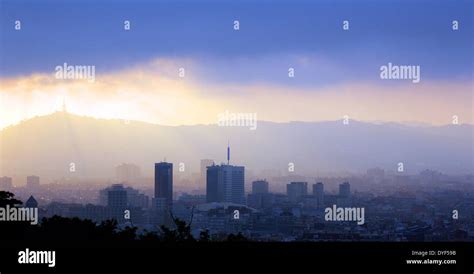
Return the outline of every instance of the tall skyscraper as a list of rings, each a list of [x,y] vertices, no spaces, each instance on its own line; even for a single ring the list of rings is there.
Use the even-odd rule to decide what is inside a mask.
[[[207,175],[206,198],[206,202],[231,202],[241,204],[243,204],[245,199],[244,180],[245,169],[243,166],[221,165],[207,166]]]
[[[12,178],[11,177],[7,177],[3,176],[5,177],[0,177],[0,190],[4,190],[9,191],[13,188],[12,182]]]
[[[258,180],[252,182],[252,194],[265,194],[269,192],[269,185],[267,181],[265,180]]]
[[[313,195],[316,199],[317,203],[317,207],[320,208],[324,205],[324,186],[322,182],[318,182],[315,184],[313,184]]]
[[[210,166],[214,165],[214,161],[210,159],[202,159],[200,162],[200,177],[199,188],[206,188],[206,181],[207,171],[207,167]]]
[[[166,162],[161,162],[159,163],[155,163],[155,198],[165,198],[168,206],[171,207],[173,202],[173,164]]]
[[[223,179],[221,170],[220,166],[213,165],[208,167],[207,166],[206,183],[206,202],[210,203],[213,202],[221,202],[223,199],[224,188],[222,183]]]
[[[206,202],[229,202],[241,204],[244,204],[245,200],[245,168],[242,166],[236,166],[230,165],[230,146],[227,149],[227,160],[228,164],[214,165],[207,167],[206,186]]]
[[[342,198],[349,198],[350,196],[350,184],[347,182],[345,182],[339,185],[339,196]]]
[[[302,197],[307,195],[307,182],[292,182],[289,184],[287,184],[287,193],[289,201],[293,202],[297,202],[301,201]]]
[[[26,186],[31,189],[35,189],[39,188],[40,184],[40,177],[36,176],[28,176],[27,179]]]

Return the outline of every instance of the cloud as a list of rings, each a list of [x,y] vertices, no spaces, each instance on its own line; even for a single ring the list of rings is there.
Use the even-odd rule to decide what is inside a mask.
[[[302,86],[266,81],[257,82],[247,81],[229,83],[225,81],[211,80],[219,76],[206,77],[202,75],[210,71],[198,60],[161,58],[133,66],[128,69],[102,74],[98,70],[94,84],[83,80],[61,80],[54,78],[54,74],[34,74],[23,77],[1,79],[0,86],[0,128],[13,124],[33,116],[47,114],[60,109],[64,97],[70,112],[101,118],[114,118],[136,120],[168,125],[197,124],[216,123],[218,114],[228,110],[234,112],[257,112],[260,120],[282,122],[295,120],[304,121],[316,121],[341,119],[345,114],[354,119],[363,120],[395,122],[414,121],[435,124],[449,124],[454,114],[458,116],[461,123],[473,123],[473,100],[471,92],[471,83],[422,81],[418,84],[385,81],[367,82],[347,81],[336,84]],[[310,59],[299,59],[300,65],[312,64]],[[179,68],[185,68],[185,78],[179,78]],[[239,64],[235,64],[236,70],[242,69]],[[247,60],[244,65],[252,64]]]

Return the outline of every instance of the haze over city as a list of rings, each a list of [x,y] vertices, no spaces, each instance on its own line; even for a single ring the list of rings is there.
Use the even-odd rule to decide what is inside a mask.
[[[111,239],[118,244],[196,243],[244,241],[267,242],[412,242],[474,241],[474,143],[472,2],[466,1],[437,1],[432,6],[423,1],[361,1],[356,6],[353,1],[262,1],[258,5],[253,1],[118,1],[112,5],[107,1],[6,1],[0,4],[0,209],[8,208],[0,218],[9,230],[3,237],[14,245],[34,239],[67,245],[71,242],[107,245]],[[27,226],[9,218],[11,210],[37,212]]]

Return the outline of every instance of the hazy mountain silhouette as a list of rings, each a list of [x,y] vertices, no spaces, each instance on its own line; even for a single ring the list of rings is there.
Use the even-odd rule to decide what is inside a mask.
[[[360,122],[351,120],[349,125],[343,125],[342,121],[318,122],[292,122],[286,123],[258,122],[257,130],[251,130],[247,127],[220,127],[216,125],[164,126],[132,121],[98,119],[60,112],[33,118],[3,129],[0,138],[0,176],[25,176],[30,174],[58,178],[70,175],[70,163],[75,163],[76,169],[74,176],[96,177],[113,176],[115,166],[124,162],[136,163],[141,167],[144,174],[150,176],[153,171],[153,163],[165,159],[176,164],[183,162],[188,171],[199,171],[199,159],[208,158],[213,159],[218,163],[225,160],[227,141],[231,143],[232,150],[231,163],[245,165],[248,170],[273,169],[286,173],[289,161],[294,163],[296,173],[359,171],[376,166],[395,171],[398,162],[403,162],[408,173],[414,173],[428,168],[450,173],[464,173],[473,172],[473,138],[474,126],[466,124],[434,127],[430,126],[408,126],[394,123],[378,124]]]

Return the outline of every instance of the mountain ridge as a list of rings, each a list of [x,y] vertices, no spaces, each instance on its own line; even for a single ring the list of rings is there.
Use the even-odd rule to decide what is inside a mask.
[[[415,173],[425,169],[434,169],[448,173],[473,173],[473,138],[474,126],[467,124],[424,127],[406,126],[398,123],[376,124],[351,120],[348,125],[343,125],[342,120],[319,122],[288,122],[284,123],[258,122],[256,131],[245,127],[220,127],[215,124],[170,126],[118,119],[103,119],[61,112],[35,117],[0,130],[0,176],[37,174],[44,177],[59,178],[64,176],[93,177],[113,177],[113,167],[124,162],[135,163],[141,167],[145,175],[151,176],[153,163],[166,158],[175,163],[184,163],[189,172],[198,172],[200,159],[209,158],[218,163],[225,160],[226,142],[230,141],[232,149],[232,163],[246,166],[248,171],[274,170],[276,174],[286,174],[289,163],[294,163],[296,174],[318,174],[326,172],[363,172],[368,168],[378,166],[395,172],[398,162],[404,162],[407,173]],[[70,174],[69,163],[76,163],[76,173]]]
[[[117,118],[108,118],[96,117],[72,113],[70,112],[56,111],[51,113],[43,115],[37,115],[23,120],[15,124],[12,124],[0,129],[0,133],[3,130],[20,125],[21,124],[36,119],[44,117],[49,117],[57,115],[65,115],[83,118],[87,118],[97,120],[112,121],[140,123],[151,125],[167,127],[176,127],[199,126],[208,126],[217,125],[217,123],[202,124],[184,125],[165,125],[148,122],[144,121],[136,120],[132,120]],[[465,123],[461,123],[457,125],[449,124],[434,125],[432,124],[413,121],[403,122],[396,122],[388,121],[390,122],[380,121],[365,121],[353,119],[350,119],[350,123],[362,123],[374,125],[392,125],[408,127],[429,127],[434,128],[439,127],[462,126],[474,127],[474,124]],[[284,124],[299,123],[303,124],[324,123],[342,122],[344,119],[339,119],[337,120],[311,121],[305,121],[293,120],[284,122],[266,121],[258,120],[258,123],[279,124]]]

